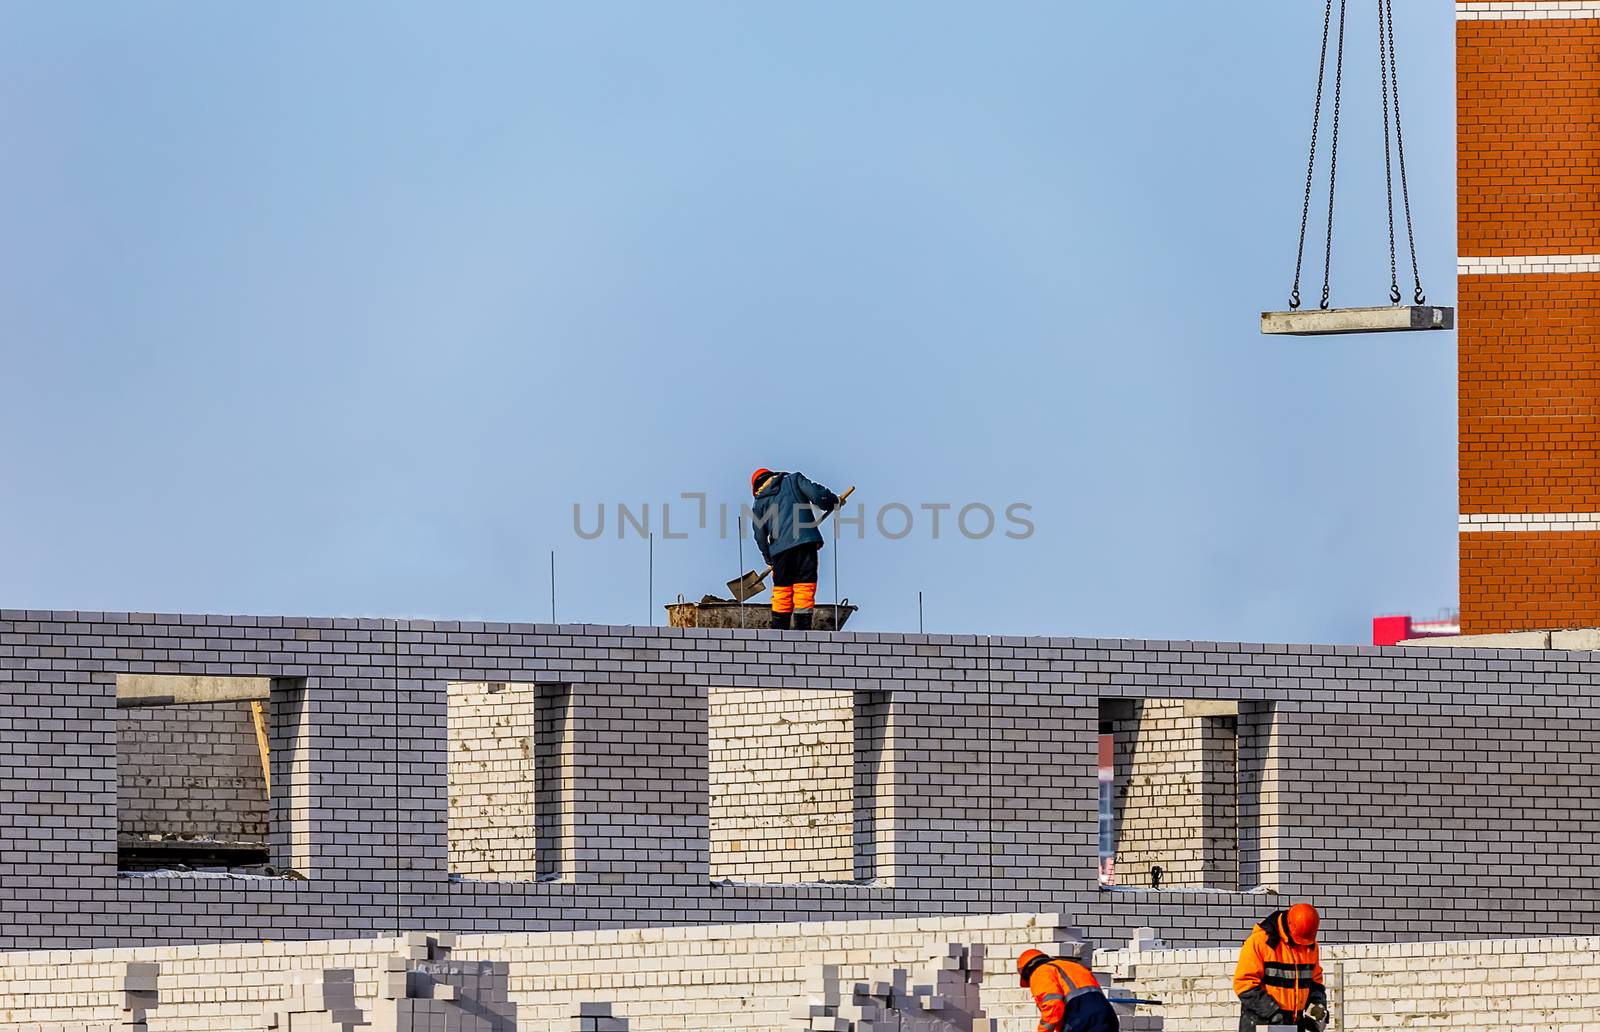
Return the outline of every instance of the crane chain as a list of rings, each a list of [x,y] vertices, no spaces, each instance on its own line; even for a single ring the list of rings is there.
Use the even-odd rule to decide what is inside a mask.
[[[1298,309],[1301,303],[1299,288],[1302,270],[1305,240],[1314,175],[1314,168],[1324,84],[1326,59],[1332,8],[1332,0],[1326,0],[1319,65],[1305,186],[1294,279],[1289,302],[1291,309]]]

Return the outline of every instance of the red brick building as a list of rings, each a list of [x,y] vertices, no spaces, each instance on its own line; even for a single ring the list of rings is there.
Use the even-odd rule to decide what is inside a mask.
[[[1467,634],[1600,625],[1600,219],[1600,0],[1463,0],[1457,8],[1459,272],[1459,446],[1461,631]]]

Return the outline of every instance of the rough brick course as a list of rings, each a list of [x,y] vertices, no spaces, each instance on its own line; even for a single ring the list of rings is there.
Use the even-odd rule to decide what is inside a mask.
[[[1590,1032],[1595,1027],[1594,1004],[1600,1000],[1600,939],[1594,937],[1369,945],[1326,944],[1320,952],[1337,1029],[1376,1030],[1403,1028],[1449,1029],[1455,1032],[1501,1032],[1508,1029],[1537,1029],[1543,1032]],[[1140,997],[1160,999],[1165,1032],[1205,1032],[1236,1027],[1240,1008],[1231,988],[1231,974],[1238,954],[1237,949],[1106,951],[1096,953],[1096,966],[1110,971],[1121,985]]]
[[[870,979],[884,969],[915,963],[947,950],[951,941],[983,943],[991,976],[980,987],[987,1012],[1019,1021],[1037,1013],[1010,973],[1025,948],[1072,942],[1075,934],[1059,914],[1005,914],[895,920],[459,936],[450,960],[507,966],[510,1000],[516,1005],[518,1027],[528,1032],[565,1032],[580,1005],[609,1004],[639,1032],[701,1032],[718,1027],[743,1032],[790,1032],[790,1009],[804,994],[806,973],[817,965],[833,965],[844,980]],[[260,1027],[257,1016],[282,1002],[290,987],[330,968],[353,971],[355,1000],[371,1015],[378,1009],[385,957],[407,949],[402,938],[310,942],[0,954],[0,1032],[84,1032],[119,1013],[119,976],[129,962],[157,963],[160,968],[161,1004],[150,1016],[162,1032],[238,1032]]]
[[[790,1008],[808,1000],[818,966],[842,985],[893,977],[893,970],[951,952],[949,943],[985,946],[978,1004],[1005,1032],[1032,1032],[1038,1014],[1011,974],[1018,953],[1029,947],[1071,956],[1075,932],[1060,914],[1013,914],[903,920],[467,936],[458,938],[449,965],[469,970],[493,965],[493,994],[508,994],[524,1032],[566,1032],[574,1015],[609,1012],[635,1032],[700,1032],[712,1028],[751,1032],[784,1032],[797,1026]],[[379,1014],[389,956],[407,949],[403,938],[0,954],[0,1032],[102,1032],[114,1027],[123,1001],[124,973],[140,965],[159,969],[160,1003],[149,1014],[153,1027],[167,1032],[236,1032],[259,1028],[262,1011],[288,1010],[307,987],[336,982],[340,1006],[352,999],[370,1018]],[[1339,1029],[1445,1028],[1462,1032],[1497,1032],[1509,1028],[1588,1032],[1600,986],[1600,940],[1594,937],[1351,945],[1326,939],[1321,956]],[[1212,1032],[1237,1026],[1238,1005],[1230,990],[1237,945],[1208,950],[1101,950],[1093,962],[1113,994],[1159,999],[1160,1026],[1147,1016],[1123,1020],[1123,1029],[1163,1028],[1165,1032]]]

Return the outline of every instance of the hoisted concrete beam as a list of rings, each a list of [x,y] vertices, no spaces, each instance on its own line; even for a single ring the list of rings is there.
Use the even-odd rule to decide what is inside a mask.
[[[1317,309],[1262,312],[1261,317],[1262,334],[1321,335],[1424,330],[1446,330],[1454,328],[1455,308],[1424,305]]]

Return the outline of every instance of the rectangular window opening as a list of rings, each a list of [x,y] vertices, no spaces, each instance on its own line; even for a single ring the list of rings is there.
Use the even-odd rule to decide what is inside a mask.
[[[571,787],[564,773],[570,769],[569,692],[566,686],[505,682],[453,682],[447,685],[447,846],[449,875],[456,880],[511,881],[553,880],[570,870],[570,813],[566,802]]]
[[[130,674],[119,674],[116,687],[117,823],[118,870],[131,878],[177,874],[246,877],[283,877],[290,873],[273,866],[272,733],[276,682],[268,678]]]
[[[1273,790],[1269,764],[1272,712],[1270,704],[1217,700],[1101,699],[1099,705],[1098,770],[1099,792],[1099,883],[1103,888],[1247,890],[1268,882],[1268,851],[1263,848],[1264,793]]]
[[[751,883],[800,883],[849,882],[875,875],[877,773],[870,757],[858,757],[857,700],[854,691],[826,689],[758,689],[715,687],[709,689],[709,784],[710,874],[712,879]]]
[[[854,849],[855,881],[862,883],[878,881],[889,885],[892,880],[890,857],[879,855],[890,839],[887,826],[893,806],[891,727],[891,693],[886,691],[861,691],[854,694]]]

